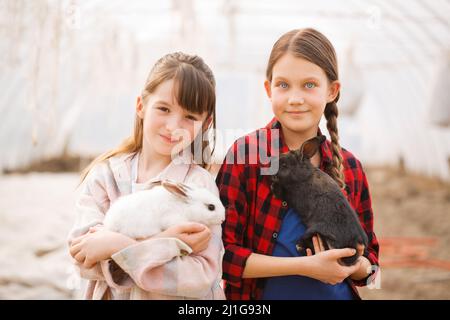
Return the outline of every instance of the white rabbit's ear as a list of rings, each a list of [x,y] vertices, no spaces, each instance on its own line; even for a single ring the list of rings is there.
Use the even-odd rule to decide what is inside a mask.
[[[152,182],[151,182],[149,186],[150,187],[160,186],[162,185],[162,181],[160,180]]]
[[[189,197],[187,193],[191,188],[184,184],[168,180],[164,180],[161,184],[165,189],[174,195],[186,201]]]

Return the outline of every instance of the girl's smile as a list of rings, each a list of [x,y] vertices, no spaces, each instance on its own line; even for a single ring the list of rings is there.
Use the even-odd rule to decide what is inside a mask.
[[[285,111],[285,113],[287,113],[292,116],[299,116],[307,114],[310,111],[308,110],[295,110],[293,111]]]
[[[167,135],[160,134],[159,136],[161,137],[164,142],[171,144],[175,144],[181,141],[181,139],[180,138],[176,138],[170,135],[171,134]]]

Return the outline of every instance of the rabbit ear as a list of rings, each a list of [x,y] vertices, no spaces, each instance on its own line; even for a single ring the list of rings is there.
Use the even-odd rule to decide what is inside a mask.
[[[301,160],[306,159],[304,158],[309,159],[313,157],[314,155],[318,150],[321,144],[325,141],[326,137],[324,135],[320,135],[310,139],[304,142],[299,150],[299,155]]]
[[[174,195],[181,198],[181,199],[186,200],[189,198],[187,192],[192,189],[191,188],[184,184],[168,180],[164,180],[161,184],[165,189]]]
[[[158,181],[151,182],[149,185],[149,187],[161,186],[162,185],[162,181],[160,180],[156,180]]]

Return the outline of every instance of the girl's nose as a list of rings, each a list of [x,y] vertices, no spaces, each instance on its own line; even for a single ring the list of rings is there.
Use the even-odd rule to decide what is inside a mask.
[[[174,115],[174,116],[168,118],[165,127],[166,125],[166,129],[170,132],[172,132],[177,129],[180,128],[180,121],[179,117]]]
[[[301,105],[305,103],[305,101],[303,97],[299,94],[294,94],[290,96],[288,102],[291,105]]]
[[[288,101],[290,105],[301,105],[305,103],[305,99],[303,98],[301,93],[297,91],[298,92],[293,92],[291,96],[289,96],[289,101]]]

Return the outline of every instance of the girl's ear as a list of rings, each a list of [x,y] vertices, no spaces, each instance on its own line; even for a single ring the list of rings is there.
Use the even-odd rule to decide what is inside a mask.
[[[265,80],[264,85],[268,98],[271,99],[271,83],[267,80]]]
[[[337,80],[335,80],[329,85],[328,92],[327,103],[331,102],[335,100],[339,92],[341,87],[341,83]]]
[[[138,96],[136,102],[136,113],[139,117],[139,118],[143,119],[144,117],[144,107],[143,102],[141,96]]]

